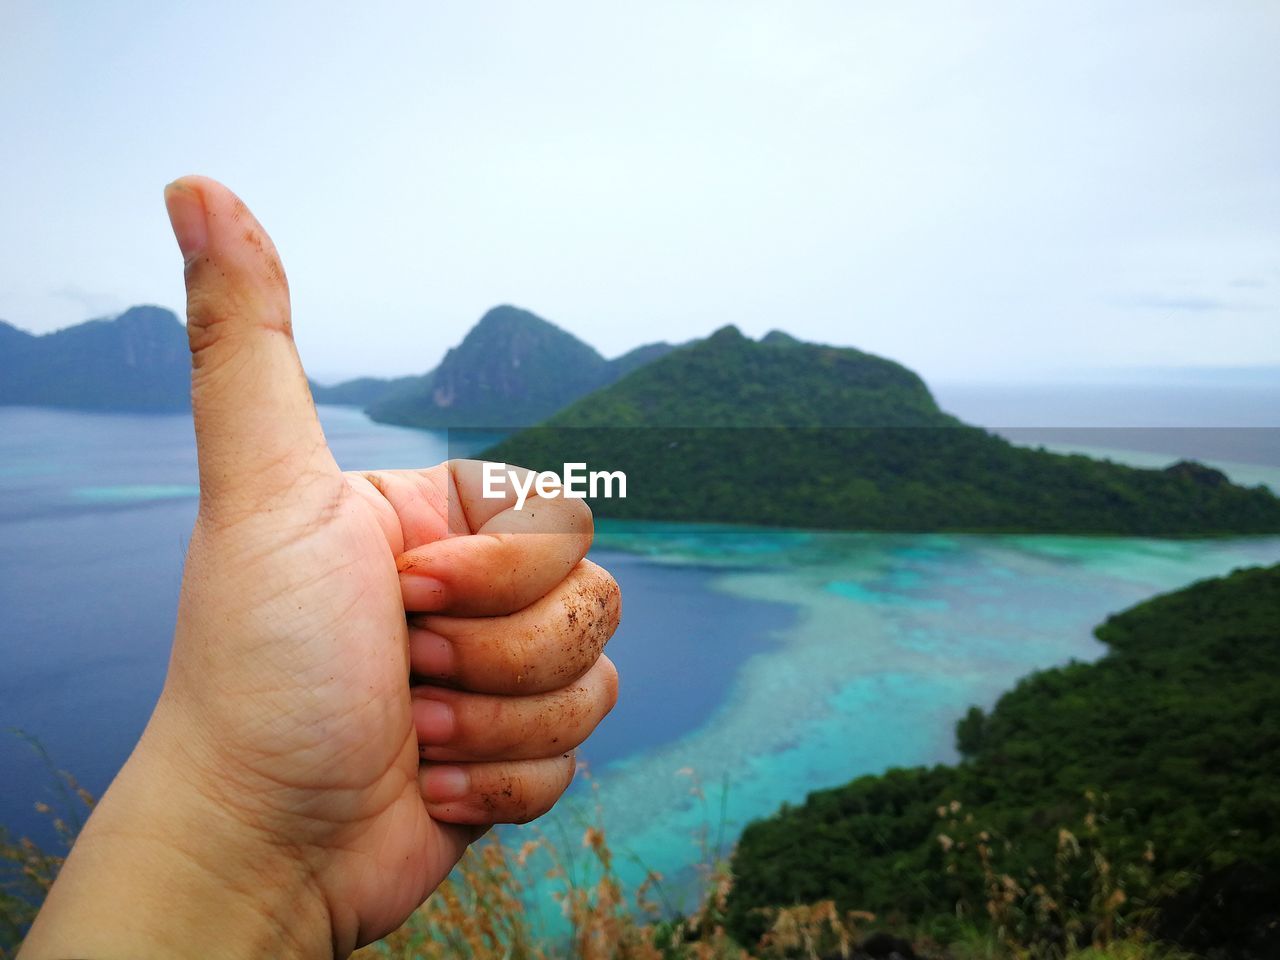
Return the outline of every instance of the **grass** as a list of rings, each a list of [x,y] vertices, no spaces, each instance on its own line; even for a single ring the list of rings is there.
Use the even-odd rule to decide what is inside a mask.
[[[765,932],[756,944],[738,944],[726,931],[726,900],[734,882],[723,847],[723,825],[701,831],[700,901],[688,915],[677,914],[665,903],[661,876],[650,870],[634,889],[626,890],[615,869],[618,854],[610,845],[596,808],[595,822],[584,824],[576,841],[563,834],[556,840],[540,829],[516,847],[497,833],[474,845],[448,879],[396,932],[356,952],[358,960],[829,960],[865,956],[859,949],[878,927],[874,913],[838,909],[832,899],[765,909]],[[1091,795],[1080,825],[1059,828],[1055,862],[1018,878],[1001,870],[1002,840],[953,803],[939,808],[939,844],[945,849],[947,873],[967,874],[984,893],[979,902],[957,901],[955,922],[942,930],[902,929],[894,932],[912,943],[920,956],[967,960],[1185,960],[1190,956],[1151,941],[1146,930],[1160,892],[1150,884],[1149,856],[1137,863],[1114,864],[1097,830],[1105,812],[1105,797]],[[46,852],[28,838],[13,840],[0,828],[0,960],[12,958],[95,800],[68,773],[54,770],[62,812],[40,802],[35,809],[52,818],[62,852]],[[551,934],[539,927],[537,905],[548,898],[564,919],[564,930]],[[1086,904],[1064,894],[1068,874],[1084,872],[1093,893]],[[694,792],[703,790],[691,771]],[[48,756],[33,743],[51,769]]]
[[[444,886],[393,935],[356,953],[358,957],[403,960],[755,960],[827,960],[854,957],[879,925],[874,913],[839,909],[832,900],[766,909],[764,934],[756,944],[740,945],[725,931],[726,899],[734,881],[725,858],[704,837],[701,902],[689,916],[675,915],[661,905],[661,877],[651,872],[632,892],[625,891],[614,870],[616,855],[600,825],[586,825],[579,842],[590,858],[585,866],[565,839],[555,844],[543,833],[513,849],[495,835],[472,849]],[[968,960],[1182,960],[1190,955],[1154,941],[1149,933],[1161,892],[1152,881],[1150,846],[1137,862],[1117,862],[1098,829],[1106,816],[1106,796],[1086,793],[1086,808],[1079,823],[1058,828],[1055,860],[1016,878],[1001,869],[1002,840],[954,804],[939,808],[939,842],[946,852],[946,871],[978,881],[965,887],[982,891],[977,900],[957,900],[955,922],[938,929],[905,928],[895,931],[923,956]],[[551,897],[567,921],[568,933],[547,938],[528,923],[530,898]],[[1084,902],[1068,893],[1069,881],[1084,879],[1090,894]]]
[[[76,836],[91,812],[95,801],[89,792],[81,787],[71,774],[56,769],[46,750],[39,742],[19,730],[14,733],[27,742],[39,755],[50,772],[56,788],[58,810],[42,801],[34,805],[36,811],[50,818],[61,849],[56,852],[46,851],[28,837],[14,839],[6,828],[0,825],[0,960],[9,960],[14,956],[74,842]]]

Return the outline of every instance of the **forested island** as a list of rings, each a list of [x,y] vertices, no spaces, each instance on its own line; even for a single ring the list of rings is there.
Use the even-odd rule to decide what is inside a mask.
[[[1032,674],[1003,696],[989,713],[975,707],[957,726],[958,765],[891,770],[819,793],[745,829],[733,860],[734,886],[729,898],[730,927],[744,943],[762,933],[763,908],[833,898],[844,909],[866,910],[942,940],[1001,922],[1026,941],[1074,936],[1087,944],[1097,924],[1135,927],[1203,953],[1262,958],[1280,956],[1280,688],[1280,566],[1242,570],[1152,599],[1106,620],[1095,632],[1109,652],[1094,664],[1077,663]]]
[[[1020,447],[941,411],[922,380],[902,365],[852,349],[805,343],[777,332],[755,342],[728,326],[704,340],[677,349],[566,408],[537,427],[517,433],[484,452],[483,457],[558,472],[566,462],[585,462],[591,470],[622,470],[628,477],[627,498],[592,500],[597,515],[621,518],[913,532],[1015,532],[1179,536],[1275,533],[1280,531],[1280,500],[1267,489],[1238,487],[1219,471],[1188,461],[1158,471]]]

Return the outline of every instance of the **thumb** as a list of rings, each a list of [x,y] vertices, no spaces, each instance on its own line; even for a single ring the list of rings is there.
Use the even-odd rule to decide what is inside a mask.
[[[187,326],[192,357],[192,405],[198,451],[202,507],[227,506],[234,510],[253,509],[274,497],[289,493],[299,480],[319,473],[340,475],[326,444],[292,336],[288,284],[273,243],[242,201],[220,183],[204,177],[188,176],[169,184],[165,190],[166,207],[184,260],[187,291]]]

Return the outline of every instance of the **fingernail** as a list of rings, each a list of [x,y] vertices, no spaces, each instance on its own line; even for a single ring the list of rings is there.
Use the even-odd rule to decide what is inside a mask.
[[[421,676],[439,679],[448,679],[453,677],[456,669],[453,645],[444,637],[432,631],[416,626],[411,618],[409,628],[409,645],[410,665],[413,672]]]
[[[445,583],[435,577],[418,574],[412,569],[401,571],[402,598],[406,610],[416,612],[430,612],[444,609],[447,600]]]
[[[207,240],[207,220],[203,199],[195,190],[179,181],[167,185],[164,192],[166,207],[177,242],[184,259],[188,262],[204,250]]]
[[[467,772],[461,767],[448,765],[428,766],[423,777],[423,792],[428,802],[447,802],[460,800],[470,792],[470,781]]]
[[[455,726],[454,713],[451,707],[442,701],[421,697],[414,700],[413,713],[416,730],[420,743],[428,745],[443,745],[453,739]]]

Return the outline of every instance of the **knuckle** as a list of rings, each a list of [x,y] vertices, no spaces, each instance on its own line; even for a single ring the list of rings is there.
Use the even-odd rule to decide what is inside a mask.
[[[615,631],[621,620],[621,588],[613,577],[601,567],[601,571],[604,580],[602,588],[602,595],[604,599],[604,606],[610,634]]]
[[[219,265],[206,258],[195,262],[187,268],[187,329],[190,350],[196,359],[203,361],[205,352],[212,346],[238,339],[242,333],[261,330],[272,331],[291,338],[292,332],[287,287],[282,287],[279,291],[259,288],[254,284],[237,283],[223,275],[214,277],[214,272],[222,270]]]
[[[525,777],[517,773],[504,776],[501,781],[501,787],[503,798],[513,806],[518,808],[526,805],[528,792],[528,783]]]
[[[504,773],[494,779],[490,787],[481,793],[480,799],[484,807],[489,814],[506,818],[519,814],[526,805],[526,785],[523,777],[515,773]]]
[[[228,317],[225,304],[209,295],[205,284],[200,282],[199,273],[203,263],[188,265],[187,330],[190,349],[193,354],[199,354],[225,334],[228,324]]]
[[[518,755],[528,738],[525,726],[522,722],[512,722],[500,705],[496,703],[490,712],[490,719],[485,736],[487,751],[493,757],[512,757]]]
[[[606,656],[601,655],[597,665],[601,672],[601,687],[600,696],[604,706],[603,714],[610,712],[617,704],[619,693],[619,674],[615,664]]]
[[[496,592],[503,595],[512,595],[527,576],[522,547],[517,536],[509,534],[497,534],[492,538],[489,555],[485,560],[484,569],[491,579]]]
[[[521,774],[513,774],[504,778],[504,799],[508,821],[517,824],[527,823],[546,813],[554,803],[554,798],[549,799],[540,795],[540,791],[532,790],[525,776]]]
[[[500,667],[507,679],[507,685],[510,690],[517,693],[526,690],[532,690],[537,679],[538,667],[541,658],[537,649],[537,636],[532,634],[513,631],[503,640],[498,658]]]
[[[239,369],[243,368],[248,359],[243,341],[228,335],[229,322],[216,317],[207,319],[196,313],[189,312],[187,325],[188,341],[194,377],[193,388],[199,390],[208,379],[233,377]]]
[[[573,499],[566,501],[569,507],[566,513],[567,526],[568,530],[576,535],[585,537],[586,543],[589,546],[594,536],[594,519],[592,510],[585,500]]]
[[[591,669],[590,676],[591,683],[590,690],[585,694],[589,697],[588,706],[589,713],[594,717],[593,728],[618,702],[618,669],[612,660],[602,654]]]
[[[492,562],[503,565],[504,569],[513,572],[518,571],[525,559],[525,550],[519,534],[509,533],[494,533],[490,540],[493,557]]]
[[[621,589],[615,579],[603,568],[589,561],[583,561],[581,565],[581,574],[574,585],[572,592],[576,601],[584,605],[589,614],[592,626],[607,628],[609,635],[618,626],[621,616]]]
[[[517,795],[512,798],[509,810],[510,823],[527,823],[549,812],[571,784],[576,768],[576,756],[570,752],[552,760],[539,763],[536,770],[530,768],[529,777],[536,781],[536,785],[530,785],[523,774],[512,775],[507,782],[510,787],[519,784]]]

